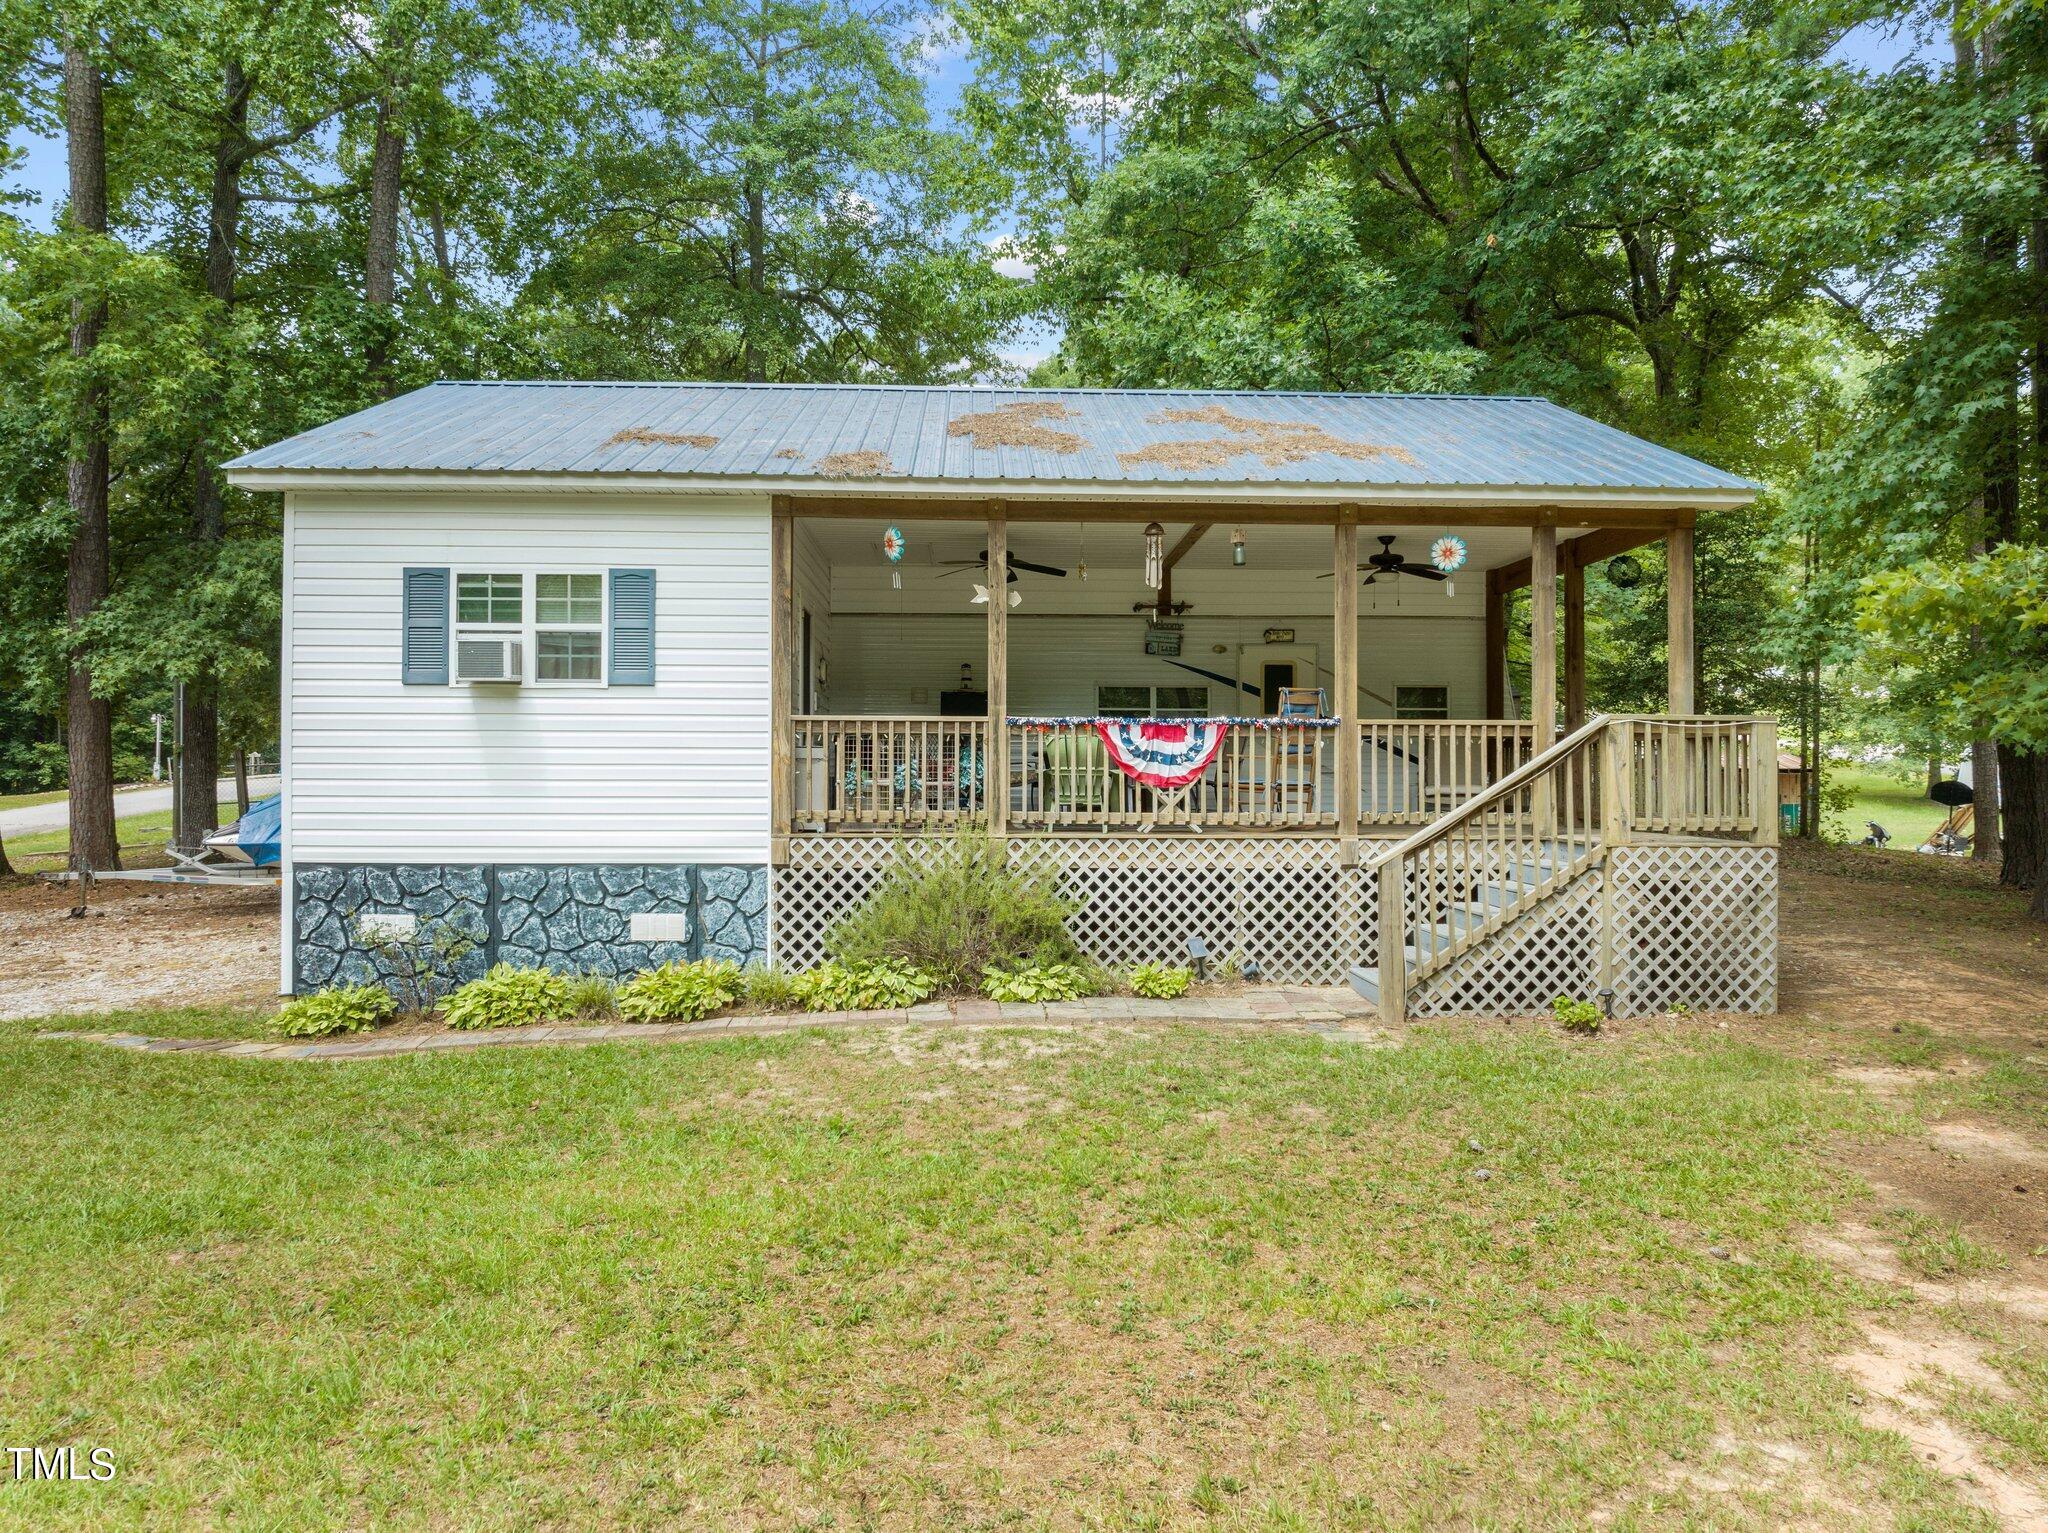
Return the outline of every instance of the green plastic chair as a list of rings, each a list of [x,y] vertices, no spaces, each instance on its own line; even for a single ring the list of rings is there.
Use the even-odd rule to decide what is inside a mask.
[[[1093,731],[1062,730],[1046,743],[1044,757],[1051,807],[1056,811],[1104,812],[1108,808],[1111,770],[1107,749],[1099,735]]]

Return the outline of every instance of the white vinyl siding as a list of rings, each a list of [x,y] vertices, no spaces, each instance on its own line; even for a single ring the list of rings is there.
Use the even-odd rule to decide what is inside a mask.
[[[286,831],[292,862],[765,862],[768,848],[769,501],[764,497],[492,497],[295,493],[290,514],[286,696],[290,753]],[[400,680],[400,574],[406,566],[445,566],[459,572],[524,571],[528,622],[536,622],[537,573],[600,577],[615,566],[655,570],[655,686],[610,688],[570,682],[512,687],[405,687]]]
[[[1275,611],[1245,617],[1186,615],[1181,664],[1227,678],[1220,681],[1143,653],[1144,619],[1134,617],[1009,614],[1009,706],[1015,714],[1077,715],[1095,713],[1101,686],[1207,687],[1210,713],[1257,714],[1259,697],[1237,689],[1240,644],[1258,645],[1265,626],[1292,627],[1300,647],[1314,649],[1320,670],[1312,684],[1330,688],[1333,628],[1330,618]],[[985,618],[975,609],[957,614],[877,613],[835,615],[829,660],[832,711],[857,714],[938,713],[940,691],[957,685],[962,661],[971,662],[978,684],[985,668]],[[1398,686],[1444,686],[1452,718],[1476,718],[1485,715],[1484,623],[1478,616],[1380,616],[1360,619],[1361,717],[1391,718]]]

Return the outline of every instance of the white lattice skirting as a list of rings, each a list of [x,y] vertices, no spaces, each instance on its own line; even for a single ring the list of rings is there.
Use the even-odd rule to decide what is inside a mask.
[[[1682,1006],[1695,1011],[1773,1012],[1777,1002],[1777,853],[1773,847],[1649,844],[1614,848],[1603,863],[1410,989],[1411,1015],[1512,1014],[1543,1010],[1558,994],[1593,999],[1602,985],[1602,900],[1613,913],[1612,964],[1615,1015],[1637,1017]]]
[[[1603,863],[1410,990],[1412,1015],[1507,1015],[1542,1010],[1560,993],[1590,999],[1600,988],[1602,905],[1613,912],[1612,957],[1616,1015],[1640,1015],[1672,1009],[1769,1012],[1777,1005],[1777,853],[1767,846],[1650,844],[1614,849]],[[1188,937],[1200,934],[1214,955],[1253,958],[1274,983],[1340,984],[1355,963],[1377,963],[1376,911],[1370,869],[1342,866],[1332,838],[1034,838],[1012,840],[1011,855],[1020,865],[1052,868],[1079,909],[1069,926],[1083,951],[1111,966],[1184,959]],[[799,970],[822,960],[825,931],[868,897],[905,841],[901,838],[821,836],[794,839],[788,865],[771,871],[770,944],[775,962]]]
[[[1340,985],[1373,941],[1373,912],[1363,868],[1340,866],[1338,844],[1330,838],[1251,838],[1031,837],[1010,842],[1013,863],[1057,871],[1063,892],[1081,906],[1068,925],[1081,949],[1099,961],[1120,968],[1148,961],[1185,962],[1188,937],[1200,935],[1214,956],[1256,959],[1265,978],[1280,983]],[[821,960],[826,929],[870,895],[903,839],[825,836],[794,839],[788,865],[773,870],[771,882],[771,950],[777,963],[799,969]]]

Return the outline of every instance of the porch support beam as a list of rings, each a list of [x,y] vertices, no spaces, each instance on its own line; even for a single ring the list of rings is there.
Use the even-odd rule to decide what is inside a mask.
[[[1587,714],[1586,680],[1585,587],[1585,568],[1578,550],[1581,539],[1564,543],[1561,553],[1564,577],[1564,706],[1566,730],[1575,730],[1585,721]]]
[[[1355,862],[1358,850],[1358,826],[1361,794],[1360,731],[1358,720],[1358,532],[1355,508],[1346,508],[1336,524],[1334,540],[1334,714],[1341,720],[1337,740],[1335,775],[1341,862],[1348,866]]]
[[[1584,569],[1620,553],[1654,542],[1666,536],[1671,529],[1670,525],[1653,528],[1613,525],[1582,534],[1564,544]],[[1489,573],[1498,576],[1504,593],[1523,588],[1531,584],[1531,560],[1521,559]]]
[[[1530,630],[1531,656],[1531,719],[1534,725],[1536,750],[1546,749],[1555,737],[1557,718],[1557,536],[1554,528],[1536,528],[1532,533],[1532,592]]]
[[[1694,533],[1691,527],[1671,529],[1666,538],[1668,577],[1667,619],[1668,712],[1683,718],[1695,714]]]
[[[1499,580],[1500,570],[1486,571],[1485,622],[1485,717],[1495,719],[1506,718],[1506,607],[1507,587]]]
[[[770,797],[771,819],[770,862],[778,867],[787,864],[793,820],[794,764],[792,709],[794,685],[794,517],[779,506],[771,514],[771,577],[770,678],[771,728]]]
[[[1008,601],[1007,521],[1000,507],[987,518],[986,527],[990,600],[987,605],[987,648],[985,685],[988,699],[987,760],[983,776],[989,836],[999,841],[1006,837],[1010,794],[1009,785],[1010,754],[1007,727],[1007,623]]]
[[[805,518],[981,522],[1005,504],[1030,523],[1113,523],[1207,519],[1251,526],[1291,525],[1329,526],[1348,503],[1329,501],[1226,501],[1159,497],[1093,500],[1052,498],[1005,502],[992,498],[851,493],[843,495],[793,495],[776,498]],[[1454,501],[1372,502],[1373,519],[1381,525],[1434,525],[1449,519],[1469,527],[1636,529],[1646,534],[1641,541],[1653,541],[1674,525],[1691,524],[1692,507],[1651,504],[1500,504],[1495,490],[1486,503],[1465,505]]]

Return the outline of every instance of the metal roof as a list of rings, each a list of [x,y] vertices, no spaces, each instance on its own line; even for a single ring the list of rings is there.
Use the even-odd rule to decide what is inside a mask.
[[[1719,492],[1754,490],[1753,483],[1538,398],[1267,392],[689,383],[440,382],[232,460],[230,472],[591,474],[748,483],[794,489],[828,483],[883,489],[893,480],[974,484],[1005,482],[1329,486],[1451,486]]]

